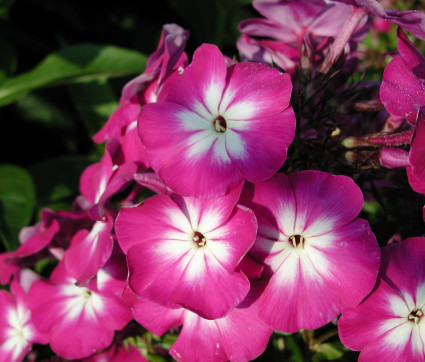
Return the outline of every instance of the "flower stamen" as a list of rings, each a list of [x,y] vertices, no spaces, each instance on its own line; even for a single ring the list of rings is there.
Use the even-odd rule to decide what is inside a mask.
[[[420,309],[415,309],[409,314],[408,319],[410,321],[414,323],[414,324],[418,324],[421,319],[424,316],[424,312]]]
[[[222,116],[218,116],[214,121],[214,127],[217,133],[223,133],[226,131],[227,127],[226,121]]]
[[[202,247],[206,245],[206,239],[203,234],[197,231],[195,231],[192,239],[195,243],[196,242],[199,247]]]
[[[305,242],[304,236],[296,234],[298,235],[293,235],[289,237],[289,240],[294,248],[301,247],[301,249],[304,245],[304,240]]]

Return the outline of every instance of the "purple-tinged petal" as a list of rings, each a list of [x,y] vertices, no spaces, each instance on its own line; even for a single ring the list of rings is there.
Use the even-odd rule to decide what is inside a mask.
[[[295,198],[297,207],[296,212],[296,221],[293,234],[302,234],[305,236],[317,236],[349,223],[359,214],[363,206],[363,196],[361,191],[351,178],[344,176],[336,176],[320,171],[307,171],[294,173],[288,176],[290,181]]]
[[[253,2],[254,8],[265,17],[290,29],[296,34],[302,36],[303,29],[307,28],[314,19],[322,12],[326,5],[326,2],[322,0],[310,0],[306,2],[275,0],[257,0]]]
[[[415,76],[406,63],[401,57],[397,57],[390,62],[386,67],[384,71],[382,84],[380,88],[380,98],[385,107],[391,114],[406,118],[411,124],[415,124],[418,112],[420,107],[425,105],[425,85]]]
[[[385,9],[375,0],[331,0],[349,5],[350,5],[367,9],[370,12],[374,15],[382,17],[385,17],[386,15]]]
[[[406,167],[406,171],[408,179],[408,181],[411,187],[415,192],[420,193],[425,195],[425,182],[423,182],[420,180],[413,174],[412,167],[408,166],[410,167]],[[425,209],[424,207],[424,211],[425,213]]]
[[[157,173],[153,172],[145,172],[141,173],[135,173],[133,177],[136,182],[140,185],[145,187],[156,193],[163,194],[171,195],[172,194],[172,190],[168,188],[165,184],[160,178]]]
[[[421,39],[425,41],[425,13],[422,11],[412,10],[404,11],[400,11],[386,10],[386,15],[384,19],[398,25],[412,34]]]
[[[284,162],[286,158],[286,151],[294,138],[296,121],[293,109],[290,107],[278,114],[258,119],[253,119],[245,121],[229,121],[226,133],[226,149],[232,161],[248,181],[253,182],[259,182],[267,179],[277,172]]]
[[[247,19],[240,22],[238,26],[238,30],[245,35],[255,36],[260,37],[269,37],[285,43],[293,43],[298,40],[298,36],[293,32],[291,28],[268,19],[258,18],[254,18],[252,19]]]
[[[412,171],[415,177],[420,181],[425,183],[425,107],[422,107],[419,113],[411,143],[409,154],[409,160],[412,167]]]
[[[408,66],[412,71],[418,78],[425,79],[425,58],[422,54],[416,47],[408,38],[404,32],[398,27],[397,32],[398,41],[397,46],[399,52]]]

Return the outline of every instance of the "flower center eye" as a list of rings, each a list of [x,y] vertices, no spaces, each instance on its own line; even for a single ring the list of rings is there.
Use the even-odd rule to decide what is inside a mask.
[[[197,243],[199,247],[202,247],[206,245],[206,239],[203,234],[197,231],[195,231],[193,235],[193,241]]]
[[[226,121],[222,116],[218,116],[214,121],[214,127],[216,132],[219,133],[223,133],[226,131],[227,127]]]
[[[409,314],[408,319],[410,321],[416,324],[418,324],[421,319],[424,315],[424,312],[420,309],[415,309]]]
[[[304,245],[305,238],[301,235],[293,235],[289,237],[289,240],[294,248],[299,247],[300,245],[301,249]]]

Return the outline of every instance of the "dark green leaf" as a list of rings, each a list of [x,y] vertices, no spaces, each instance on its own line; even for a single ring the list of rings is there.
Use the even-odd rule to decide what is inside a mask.
[[[11,76],[15,70],[16,66],[16,56],[14,48],[11,45],[0,38],[0,47],[1,51],[0,62],[0,84],[5,81],[7,77]]]
[[[0,165],[0,235],[7,250],[13,250],[19,245],[18,240],[18,235],[21,228],[28,225],[32,218],[35,205],[35,189],[31,177],[26,170],[14,165]]]
[[[118,106],[114,92],[106,80],[100,80],[96,81],[88,82],[68,86],[71,97],[77,110],[84,122],[90,136],[92,136],[101,129],[101,128],[112,113]]]
[[[144,70],[146,60],[146,56],[133,50],[125,49],[113,46],[106,46],[91,44],[81,44],[66,47],[59,51],[48,56],[37,66],[31,71],[9,79],[0,85],[0,106],[11,103],[24,96],[37,88],[62,84],[68,84],[128,75],[140,73]]]
[[[65,198],[77,196],[79,192],[79,179],[82,172],[90,163],[95,162],[91,157],[85,157],[68,156],[51,159],[34,165],[29,170],[32,174],[37,191],[38,201],[42,205],[48,203],[55,202]]]

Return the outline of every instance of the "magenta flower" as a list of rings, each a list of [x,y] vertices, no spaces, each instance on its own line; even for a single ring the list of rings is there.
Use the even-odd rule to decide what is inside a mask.
[[[194,312],[205,318],[211,319],[223,317],[246,297],[249,290],[249,281],[237,266],[255,240],[257,226],[255,217],[252,211],[236,204],[242,187],[238,187],[228,195],[214,199],[182,198],[176,195],[172,199],[166,195],[156,195],[146,200],[136,207],[122,208],[116,220],[116,234],[121,248],[127,256],[130,287],[141,299],[169,307],[176,304]]]
[[[378,355],[380,360],[395,361],[423,361],[425,357],[425,271],[424,267],[425,255],[425,237],[420,237],[406,239],[405,241],[387,246],[382,249],[382,262],[377,283],[370,295],[359,305],[353,308],[344,309],[338,324],[339,333],[342,343],[349,348],[355,350],[361,350],[359,361],[375,361]]]
[[[130,309],[120,297],[124,286],[124,281],[117,279],[103,269],[85,286],[77,286],[75,278],[70,277],[62,260],[51,275],[49,282],[37,281],[32,285],[29,294],[34,323],[40,331],[49,334],[49,343],[53,351],[60,356],[69,359],[85,358],[100,350],[107,348],[112,342],[115,331],[123,328],[132,318]]]
[[[146,105],[142,108],[139,118],[139,133],[150,165],[171,189],[184,196],[209,197],[224,195],[239,184],[245,179],[254,182],[262,181],[272,176],[282,165],[286,158],[286,151],[293,139],[295,128],[295,116],[289,103],[292,86],[289,76],[265,65],[254,63],[240,63],[227,67],[225,59],[216,46],[205,44],[195,51],[192,64],[188,67],[170,90],[164,101]]]
[[[192,312],[183,308],[167,308],[159,305],[138,300],[132,294],[131,290],[126,289],[127,297],[132,299],[131,303],[134,317],[140,324],[156,335],[163,335],[169,328],[184,325],[177,339],[170,349],[170,354],[178,361],[215,361],[219,362],[232,361],[248,361],[254,359],[264,352],[272,331],[258,316],[258,307],[256,300],[263,287],[262,282],[254,282],[246,299],[228,314],[224,317],[212,320],[207,320]]]
[[[279,173],[267,181],[253,185],[247,185],[243,192],[241,202],[252,209],[256,214],[259,226],[257,239],[249,254],[266,265],[264,277],[269,280],[266,288],[259,300],[259,316],[275,330],[292,333],[302,328],[309,329],[316,329],[328,323],[340,313],[343,305],[356,305],[369,293],[375,282],[380,260],[380,252],[375,238],[366,221],[356,217],[363,207],[363,197],[361,191],[350,178],[343,176],[333,176],[324,172],[312,171],[294,173],[288,176]]]
[[[0,290],[0,362],[9,362],[22,361],[27,353],[31,350],[33,343],[47,343],[47,336],[36,329],[31,317],[31,312],[28,305],[28,297],[18,282],[12,280],[11,287],[11,294],[4,290]]]

